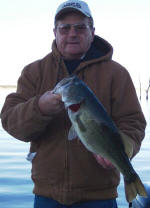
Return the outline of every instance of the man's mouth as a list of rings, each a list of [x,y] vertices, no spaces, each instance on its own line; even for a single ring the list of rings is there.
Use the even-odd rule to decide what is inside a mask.
[[[80,44],[77,42],[68,42],[68,44]]]

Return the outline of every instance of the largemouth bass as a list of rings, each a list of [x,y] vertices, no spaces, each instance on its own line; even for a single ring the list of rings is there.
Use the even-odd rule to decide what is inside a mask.
[[[56,86],[53,91],[53,93],[60,94],[67,110],[70,119],[72,123],[72,127],[69,133],[69,138],[73,138],[77,137],[71,132],[75,131],[78,137],[86,148],[99,158],[103,157],[119,170],[123,174],[125,185],[125,192],[127,201],[130,202],[139,194],[140,195],[146,197],[147,195],[145,188],[138,175],[135,171],[133,167],[127,154],[128,154],[125,147],[124,142],[118,128],[117,128],[115,124],[106,111],[104,107],[88,86],[75,75],[73,75],[60,81]]]

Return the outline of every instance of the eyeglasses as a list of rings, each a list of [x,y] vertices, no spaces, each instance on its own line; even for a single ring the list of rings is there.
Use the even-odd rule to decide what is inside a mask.
[[[85,33],[85,32],[89,27],[90,29],[90,25],[86,24],[82,23],[84,24],[62,24],[57,26],[57,27],[59,30],[60,34],[68,34],[71,28],[72,27],[73,27],[77,34],[81,34]]]

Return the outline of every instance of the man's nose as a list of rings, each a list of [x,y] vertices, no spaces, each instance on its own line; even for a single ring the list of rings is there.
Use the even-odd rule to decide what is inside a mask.
[[[69,31],[69,35],[76,36],[77,34],[77,32],[74,26],[71,26]]]

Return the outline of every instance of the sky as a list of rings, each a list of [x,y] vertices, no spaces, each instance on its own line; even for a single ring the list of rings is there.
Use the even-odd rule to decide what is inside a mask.
[[[60,0],[51,1],[53,0],[0,0],[0,76],[0,85],[15,85],[24,67],[30,63],[47,55],[51,50],[51,44],[54,38],[53,31],[54,19],[56,8],[64,1]],[[113,59],[125,67],[129,72],[135,85],[138,86],[140,78],[143,87],[146,88],[150,77],[150,52],[149,54],[150,46],[150,1],[148,0],[85,0],[88,4],[91,10],[94,19],[95,27],[95,33],[105,39],[112,45],[114,50]]]

